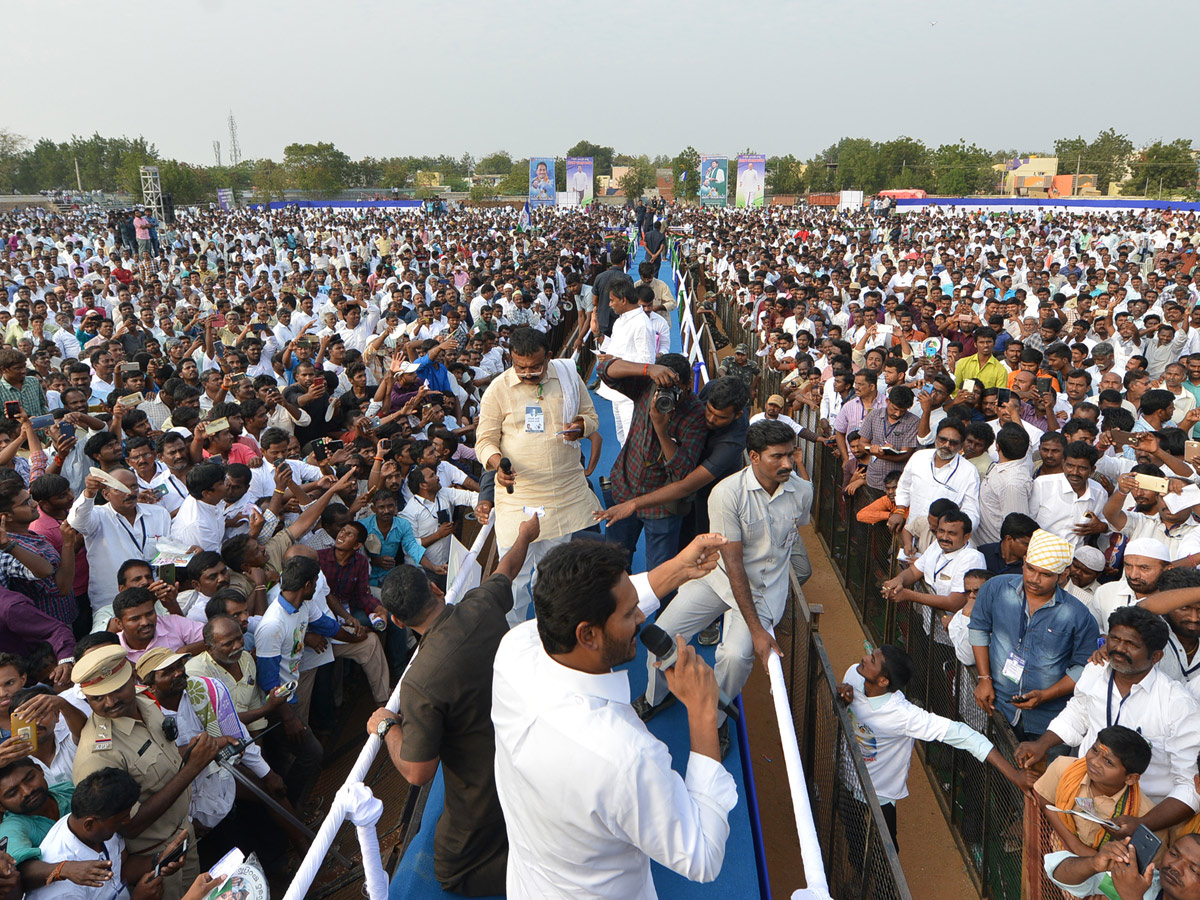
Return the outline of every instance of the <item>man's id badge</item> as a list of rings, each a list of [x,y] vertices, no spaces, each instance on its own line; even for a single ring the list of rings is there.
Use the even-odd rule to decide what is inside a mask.
[[[1009,655],[1004,664],[1002,671],[1003,676],[1012,681],[1019,682],[1023,674],[1026,664],[1025,658],[1012,651]]]
[[[527,406],[525,412],[525,433],[544,433],[545,428],[544,421],[544,414],[540,406]]]

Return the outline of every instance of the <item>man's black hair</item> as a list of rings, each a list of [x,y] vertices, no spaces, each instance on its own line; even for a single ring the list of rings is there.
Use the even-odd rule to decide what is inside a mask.
[[[546,555],[538,566],[538,579],[533,594],[538,630],[544,649],[550,654],[569,653],[577,645],[576,630],[580,624],[587,623],[602,627],[616,609],[615,587],[626,572],[628,554],[621,545],[592,541],[573,541],[555,548]]]

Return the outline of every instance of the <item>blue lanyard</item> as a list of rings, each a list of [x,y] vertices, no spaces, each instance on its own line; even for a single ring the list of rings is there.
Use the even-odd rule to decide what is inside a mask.
[[[1190,668],[1186,666],[1187,659],[1185,655],[1181,655],[1180,651],[1173,642],[1169,641],[1167,646],[1169,647],[1174,655],[1182,673],[1186,679],[1193,673],[1200,669],[1200,662]]]
[[[1115,672],[1110,672],[1110,676],[1108,682],[1108,690],[1106,700],[1106,721],[1109,728],[1115,724],[1119,724],[1122,710],[1125,703],[1132,695],[1132,688],[1129,694],[1121,698],[1118,707],[1116,721],[1113,720],[1111,706],[1112,696],[1115,680]],[[1138,731],[1140,735],[1140,727]]]
[[[936,469],[934,463],[934,458],[931,457],[931,475],[935,482],[943,486],[947,486],[953,478],[956,472],[962,457],[956,454],[954,466],[949,475],[945,481],[940,480],[936,474]]]
[[[935,569],[933,575],[933,579],[936,580],[937,576],[951,564],[954,560],[946,557],[946,561],[940,567]]]

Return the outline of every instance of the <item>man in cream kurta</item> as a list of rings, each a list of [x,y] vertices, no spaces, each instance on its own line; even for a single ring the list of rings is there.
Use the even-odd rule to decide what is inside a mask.
[[[529,547],[523,567],[513,582],[514,608],[507,616],[513,626],[525,620],[532,595],[532,574],[545,554],[581,530],[598,528],[593,513],[602,508],[586,478],[578,439],[569,441],[560,433],[582,422],[582,438],[598,430],[598,418],[591,398],[572,361],[544,359],[543,375],[538,383],[523,381],[515,365],[496,377],[482,397],[476,447],[477,458],[486,463],[496,454],[511,461],[515,481],[511,495],[497,482],[494,505],[496,540],[500,557],[514,544],[520,524],[536,510],[542,515],[540,538]],[[563,377],[571,378],[564,398]],[[543,350],[525,359],[534,359],[547,352]]]

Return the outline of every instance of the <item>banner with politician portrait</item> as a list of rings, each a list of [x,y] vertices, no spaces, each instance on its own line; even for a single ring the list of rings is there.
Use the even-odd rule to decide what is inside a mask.
[[[564,205],[588,207],[593,201],[594,167],[594,161],[592,157],[567,157],[566,162],[566,192],[567,198]]]
[[[701,156],[699,195],[702,205],[725,206],[727,202],[727,180],[728,158],[723,156]]]
[[[736,198],[735,205],[740,208],[760,208],[764,205],[765,183],[765,155],[739,155],[737,162]]]
[[[556,204],[555,158],[531,158],[529,164],[529,188],[528,201],[531,206],[548,205],[552,206]]]

